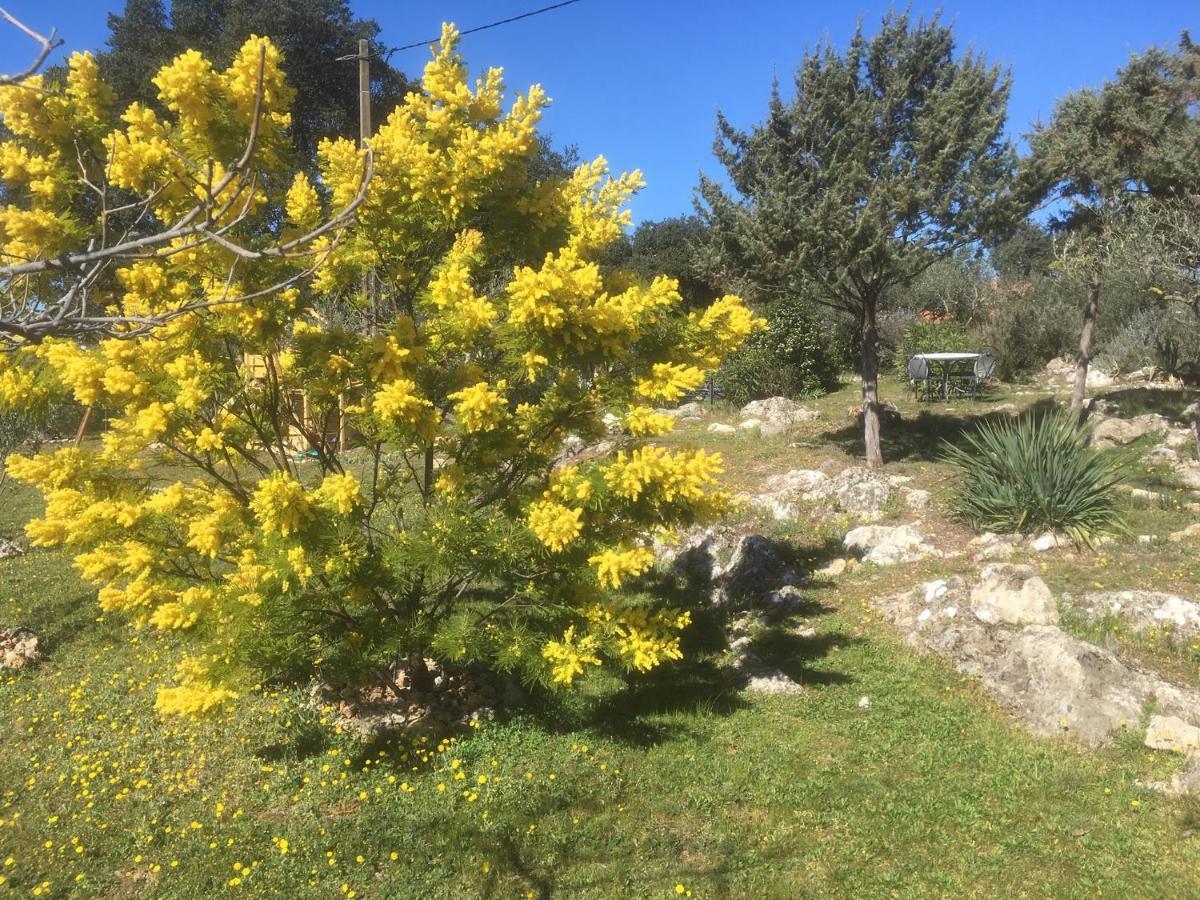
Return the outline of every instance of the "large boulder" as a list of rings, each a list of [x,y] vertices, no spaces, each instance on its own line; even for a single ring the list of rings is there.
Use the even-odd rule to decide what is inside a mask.
[[[1200,749],[1200,729],[1175,716],[1152,715],[1148,724],[1143,744],[1152,749],[1158,749],[1187,754]]]
[[[1062,387],[1070,387],[1074,384],[1076,365],[1074,361],[1060,358],[1056,358],[1047,363],[1041,373],[1040,380],[1053,386]],[[1114,384],[1115,378],[1093,364],[1088,367],[1086,379],[1086,387],[1091,388],[1109,387]]]
[[[1200,462],[1193,460],[1179,460],[1172,467],[1175,475],[1184,486],[1192,490],[1200,490]]]
[[[878,525],[868,525],[853,529],[844,537],[844,545],[847,549],[860,555],[863,562],[885,566],[916,561],[930,556],[941,555],[936,549],[926,543],[920,532],[913,525],[886,526]]]
[[[959,576],[918,585],[906,593],[874,600],[876,607],[905,634],[912,645],[947,658],[962,672],[974,676],[1028,729],[1039,736],[1067,735],[1087,746],[1107,745],[1121,729],[1136,728],[1149,704],[1190,726],[1200,723],[1200,692],[1170,684],[1156,676],[1127,666],[1112,652],[1076,638],[1053,624],[1029,624],[1014,630],[1011,625],[984,621],[975,613],[979,587],[998,580],[994,570],[974,584]],[[993,588],[985,590],[986,609],[995,609]],[[1009,570],[1006,577],[1018,580],[1023,574]],[[1040,590],[1032,589],[1029,596],[1040,595]],[[1022,588],[1032,579],[1023,578]]]
[[[1025,536],[1018,534],[999,534],[992,532],[986,532],[968,542],[968,549],[972,551],[976,561],[995,560],[1006,560],[1019,551],[1026,541]]]
[[[697,401],[689,401],[675,408],[669,408],[657,409],[656,412],[667,415],[684,421],[695,420],[702,418],[706,412],[703,404]]]
[[[40,661],[39,639],[33,632],[21,627],[0,628],[0,669],[22,669],[33,665]]]
[[[1002,640],[1003,652],[987,662],[981,674],[983,682],[1034,733],[1045,737],[1067,733],[1086,746],[1104,746],[1119,730],[1138,725],[1146,704],[1155,699],[1154,678],[1127,668],[1114,653],[1074,637],[1053,625],[1030,625]],[[1200,702],[1195,702],[1191,715],[1200,717]]]
[[[753,504],[769,512],[775,519],[788,520],[798,517],[803,504],[821,504],[830,512],[847,514],[861,521],[869,522],[879,519],[888,507],[902,502],[910,511],[921,512],[931,500],[929,492],[908,487],[911,478],[884,474],[865,467],[849,467],[832,476],[813,469],[794,470],[770,478],[763,484],[763,492],[750,498]]]
[[[1064,595],[1063,602],[1081,611],[1092,621],[1111,617],[1119,619],[1135,633],[1164,628],[1168,628],[1182,638],[1190,638],[1200,633],[1200,604],[1170,593],[1140,590],[1092,592],[1081,596]]]
[[[970,606],[977,619],[987,624],[1054,624],[1058,622],[1058,612],[1053,596],[1042,578],[1029,566],[997,564],[986,567],[982,572],[980,581],[970,591]]]
[[[733,538],[716,528],[703,528],[697,527],[669,541],[655,543],[654,550],[657,565],[673,572],[694,587],[707,589],[721,572],[720,557],[728,553]]]
[[[778,543],[760,534],[749,534],[739,539],[727,564],[716,573],[714,579],[717,585],[716,599],[720,602],[751,605],[764,599],[782,585],[796,582],[796,574],[783,555]]]
[[[758,422],[757,427],[761,435],[765,437],[786,433],[802,422],[810,421],[819,418],[819,412],[808,408],[793,400],[783,397],[773,397],[748,403],[741,410],[741,415],[744,420]]]
[[[732,667],[741,676],[744,690],[752,693],[773,694],[792,694],[801,692],[804,688],[777,667],[764,660],[758,652],[751,634],[752,629],[759,624],[759,620],[752,616],[744,616],[733,622],[729,631],[730,639],[729,650],[733,654]]]
[[[1149,433],[1167,431],[1170,426],[1169,421],[1160,416],[1152,415],[1144,415],[1130,419],[1106,418],[1093,428],[1092,435],[1092,444],[1097,447],[1124,446]]]
[[[1166,794],[1173,796],[1195,796],[1200,795],[1200,752],[1194,752],[1189,755],[1181,771],[1175,775],[1166,787]]]

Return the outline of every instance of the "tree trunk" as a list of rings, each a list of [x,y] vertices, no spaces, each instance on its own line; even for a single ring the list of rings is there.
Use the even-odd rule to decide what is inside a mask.
[[[880,437],[880,425],[878,395],[878,365],[876,309],[873,301],[865,305],[862,334],[862,390],[864,429],[864,441],[867,465],[873,469],[883,466]]]
[[[1093,348],[1101,284],[1098,273],[1093,273],[1088,280],[1086,301],[1084,306],[1083,319],[1077,356],[1074,382],[1070,405],[1072,409],[1081,412],[1086,392],[1087,375]]]

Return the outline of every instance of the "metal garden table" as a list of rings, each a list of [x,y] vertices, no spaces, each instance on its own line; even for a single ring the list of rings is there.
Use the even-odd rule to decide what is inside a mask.
[[[951,370],[958,364],[969,362],[973,365],[983,354],[972,352],[935,352],[931,353],[915,354],[915,358],[923,359],[930,367],[931,376],[935,367],[941,370],[942,394],[942,399],[948,402]]]

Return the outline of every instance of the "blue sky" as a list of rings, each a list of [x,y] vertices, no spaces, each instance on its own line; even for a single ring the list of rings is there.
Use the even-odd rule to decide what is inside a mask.
[[[633,206],[635,220],[654,219],[690,211],[692,191],[701,170],[716,174],[711,149],[715,111],[719,108],[738,125],[747,126],[763,117],[773,72],[785,83],[805,51],[825,36],[844,45],[860,16],[871,31],[891,4],[750,0],[734,4],[712,0],[583,0],[573,6],[465,38],[462,46],[471,66],[502,65],[512,89],[540,82],[555,101],[544,121],[558,143],[576,143],[585,157],[605,154],[614,169],[642,168],[648,184]],[[1173,45],[1184,27],[1200,36],[1200,8],[1194,0],[1151,0],[1139,4],[1106,0],[980,0],[913,4],[914,14],[937,11],[954,24],[960,47],[972,46],[1012,70],[1014,83],[1008,123],[1014,136],[1026,132],[1066,91],[1104,81],[1134,52],[1152,45]],[[466,28],[547,5],[550,0],[390,0],[353,0],[356,13],[378,19],[387,45],[396,46],[435,36],[444,18]],[[106,12],[124,4],[108,2],[5,0],[4,6],[36,28],[58,27],[69,49],[101,48],[106,38]],[[21,67],[29,49],[11,28],[0,29],[0,70]],[[421,49],[395,54],[392,62],[411,74],[418,74],[428,55]]]

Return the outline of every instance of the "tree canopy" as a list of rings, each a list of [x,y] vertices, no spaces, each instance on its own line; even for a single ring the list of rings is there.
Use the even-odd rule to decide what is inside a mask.
[[[701,268],[701,257],[707,237],[707,228],[697,216],[678,216],[655,221],[641,221],[632,234],[619,241],[608,254],[608,259],[629,269],[644,278],[650,279],[659,274],[666,274],[678,281],[685,304],[692,306],[704,306],[716,299],[720,293]]]
[[[157,99],[153,79],[159,69],[188,48],[197,50],[220,65],[226,64],[251,35],[268,36],[287,61],[289,82],[296,95],[291,107],[293,144],[305,160],[314,160],[317,145],[322,138],[346,137],[358,134],[358,70],[354,62],[337,59],[357,52],[357,41],[367,38],[377,50],[378,23],[353,16],[348,0],[171,0],[169,10],[162,0],[127,0],[122,12],[108,14],[109,51],[99,56],[102,75],[123,103],[135,101],[153,105]],[[413,85],[384,59],[371,59],[373,115],[381,123]]]
[[[502,71],[490,68],[472,88],[453,26],[446,26],[423,80],[362,148],[344,137],[320,142],[318,175],[297,171],[281,151],[291,98],[278,49],[263,37],[251,38],[225,72],[197,53],[180,54],[154,77],[165,120],[135,102],[118,118],[91,56],[78,55],[65,90],[0,92],[0,111],[19,126],[20,143],[0,145],[2,157],[47,156],[78,129],[111,151],[113,169],[136,190],[153,183],[155,218],[175,222],[195,208],[180,156],[213,171],[255,126],[264,128],[251,184],[215,189],[216,203],[197,214],[209,225],[206,242],[184,235],[167,252],[114,261],[115,276],[98,303],[119,312],[170,309],[196,291],[230,300],[177,315],[149,336],[113,335],[92,343],[51,337],[0,356],[0,402],[22,408],[64,396],[111,411],[101,441],[7,460],[11,474],[42,489],[48,505],[26,531],[38,546],[65,546],[107,610],[184,641],[190,651],[158,698],[166,713],[203,713],[267,678],[291,676],[395,687],[396,667],[406,661],[418,681],[427,656],[516,672],[528,680],[568,684],[605,662],[641,672],[677,658],[689,611],[670,607],[638,581],[654,562],[653,541],[721,510],[729,497],[719,486],[720,456],[701,449],[673,449],[645,440],[670,430],[675,419],[653,408],[693,389],[760,324],[734,295],[681,316],[677,282],[602,270],[596,260],[630,222],[625,205],[642,184],[638,171],[611,177],[602,157],[577,167],[569,177],[538,181],[529,176],[545,96],[537,85],[506,104]],[[305,267],[288,255],[244,256],[229,221],[255,236],[273,219],[288,233],[310,229],[363,196],[352,220],[315,237],[317,264],[308,286],[255,291]],[[321,297],[359,303],[368,271],[382,287],[368,329],[346,328],[320,314]],[[622,424],[623,450],[598,458],[564,458],[565,437],[605,435],[609,413]],[[2,232],[1,252],[37,258],[56,253],[56,228]]]
[[[1053,229],[1071,235],[1067,262],[1083,270],[1087,281],[1071,406],[1081,408],[1086,385],[1087,371],[1094,349],[1103,275],[1104,243],[1112,222],[1119,221],[1131,202],[1142,197],[1166,199],[1200,191],[1200,121],[1196,107],[1200,89],[1200,51],[1185,32],[1176,52],[1155,48],[1133,56],[1127,65],[1100,88],[1076,91],[1057,103],[1051,120],[1030,134],[1031,154],[1024,163],[1021,180],[1028,197],[1051,207]]]
[[[699,189],[701,213],[712,229],[708,265],[753,300],[761,302],[808,287],[818,301],[848,312],[862,324],[865,431],[868,463],[880,465],[876,375],[876,315],[889,301],[891,289],[906,284],[935,261],[1010,225],[1021,211],[1010,186],[1016,163],[1015,151],[1003,133],[1010,77],[975,53],[956,53],[951,29],[935,19],[913,22],[908,14],[888,13],[876,35],[868,38],[860,26],[844,52],[827,43],[806,55],[794,76],[795,97],[788,101],[775,84],[765,121],[744,132],[719,115],[715,151],[734,189],[730,195],[714,179],[703,177]]]

